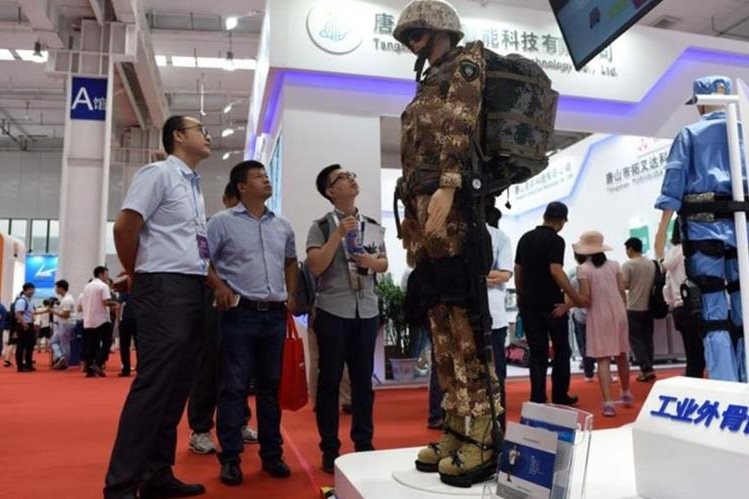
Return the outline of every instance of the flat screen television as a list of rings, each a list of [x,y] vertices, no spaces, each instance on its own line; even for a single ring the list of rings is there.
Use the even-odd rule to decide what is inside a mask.
[[[549,0],[576,70],[580,69],[642,17],[659,4],[663,0]]]

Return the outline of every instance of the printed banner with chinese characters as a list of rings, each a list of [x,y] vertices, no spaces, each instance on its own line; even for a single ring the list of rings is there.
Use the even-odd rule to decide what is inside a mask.
[[[632,149],[634,153],[624,162],[606,170],[606,187],[608,191],[615,192],[627,189],[637,184],[661,178],[664,174],[670,146],[672,142],[671,140],[641,137],[632,139],[637,140],[637,145]]]
[[[517,53],[533,60],[546,71],[568,73],[574,70],[569,53],[562,37],[556,28],[554,32],[528,29],[520,29],[510,24],[481,22],[469,20],[464,22],[465,42],[481,40],[485,47],[502,54]],[[373,24],[373,41],[375,51],[411,54],[406,46],[393,40],[392,35],[397,19],[396,15],[385,12],[379,12],[374,15]],[[592,62],[581,69],[581,74],[614,78],[620,76],[615,63],[613,46],[609,45]]]

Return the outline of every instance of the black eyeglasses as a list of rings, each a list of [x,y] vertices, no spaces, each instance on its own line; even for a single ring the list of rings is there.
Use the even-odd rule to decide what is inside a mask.
[[[190,126],[182,127],[177,130],[201,129],[200,130],[204,137],[209,137],[210,135],[206,127],[202,125],[192,125]]]
[[[345,179],[350,180],[354,180],[358,177],[355,173],[346,171],[342,172],[338,175],[336,177],[328,186],[328,187],[332,187],[333,186],[340,180]]]
[[[422,38],[424,34],[428,32],[429,30],[421,28],[417,28],[408,31],[405,35],[407,41],[410,43],[416,42]]]

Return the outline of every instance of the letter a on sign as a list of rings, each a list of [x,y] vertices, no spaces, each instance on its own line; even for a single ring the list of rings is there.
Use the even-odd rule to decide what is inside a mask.
[[[93,111],[94,107],[91,100],[85,87],[81,87],[78,92],[73,102],[72,106],[72,110],[75,111],[78,105],[84,104],[87,107],[88,111]]]
[[[104,121],[106,117],[107,83],[107,78],[96,78],[72,77],[70,100],[70,118],[74,120],[87,120]]]

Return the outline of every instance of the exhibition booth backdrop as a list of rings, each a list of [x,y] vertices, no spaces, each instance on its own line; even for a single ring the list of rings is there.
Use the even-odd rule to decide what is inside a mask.
[[[749,79],[749,45],[736,41],[641,27],[632,28],[579,72],[574,72],[552,13],[488,5],[462,0],[453,2],[463,18],[467,40],[481,39],[487,47],[501,53],[516,52],[539,62],[547,71],[561,95],[556,129],[597,133],[569,149],[555,154],[550,170],[511,191],[512,210],[504,210],[503,227],[514,239],[538,222],[543,204],[554,199],[564,199],[571,207],[570,223],[563,233],[568,242],[587,229],[601,229],[615,250],[611,256],[623,261],[622,243],[632,233],[652,237],[657,213],[652,209],[670,140],[681,127],[699,118],[693,108],[682,105],[691,93],[692,79],[705,74],[719,73]],[[279,180],[282,212],[295,229],[300,255],[311,221],[331,208],[314,190],[314,175],[325,165],[336,162],[357,173],[362,190],[358,206],[366,213],[375,217],[381,214],[386,225],[391,204],[392,183],[399,167],[397,154],[382,153],[381,117],[398,117],[414,94],[413,55],[391,37],[403,1],[375,1],[293,0],[286,2],[268,2],[260,43],[249,120],[246,156],[266,162],[275,157],[274,173]],[[398,277],[404,265],[391,227],[387,234],[393,274]]]

